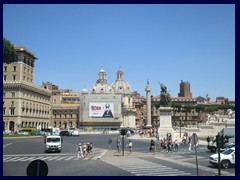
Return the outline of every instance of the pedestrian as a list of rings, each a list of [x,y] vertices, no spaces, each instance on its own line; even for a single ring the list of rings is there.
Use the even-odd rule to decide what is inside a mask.
[[[77,148],[78,153],[77,154],[77,158],[79,159],[84,157],[83,154],[81,143],[79,143],[79,146]]]
[[[154,145],[154,155],[157,149],[156,145]]]
[[[177,138],[174,142],[174,150],[177,151],[178,151],[178,147],[179,145],[177,141]]]
[[[206,140],[207,140],[208,145],[209,145],[210,139],[209,135]]]
[[[116,142],[118,153],[120,153],[120,149],[121,145],[120,139],[117,138],[117,142]]]
[[[93,150],[93,143],[91,141],[89,144],[88,142],[87,149],[88,154],[89,154],[93,157],[94,157]]]
[[[167,152],[169,153],[171,150],[171,141],[167,141]]]
[[[87,155],[87,146],[85,142],[83,145],[83,156],[86,157]]]
[[[150,144],[150,149],[149,150],[150,152],[154,150],[155,142],[154,143],[153,139],[151,139]]]
[[[190,152],[192,148],[192,144],[190,140],[189,142],[189,150]]]
[[[129,140],[129,144],[128,142],[127,146],[129,149],[130,153],[132,153],[132,147],[133,145],[131,140]]]

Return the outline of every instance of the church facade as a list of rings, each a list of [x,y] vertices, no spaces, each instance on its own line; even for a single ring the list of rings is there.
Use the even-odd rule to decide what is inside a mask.
[[[80,114],[79,123],[80,127],[89,128],[96,130],[110,129],[115,130],[121,127],[135,127],[135,112],[132,103],[131,87],[128,83],[124,81],[123,76],[123,72],[120,67],[117,73],[117,78],[115,82],[111,85],[108,84],[107,79],[107,74],[102,67],[98,74],[98,78],[95,84],[89,93],[87,89],[83,89],[80,99]]]

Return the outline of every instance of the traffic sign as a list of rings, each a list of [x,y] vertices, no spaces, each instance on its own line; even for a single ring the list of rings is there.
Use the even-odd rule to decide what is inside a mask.
[[[47,164],[43,161],[39,159],[37,160],[35,160],[30,163],[27,168],[27,176],[47,176],[48,172],[48,168]]]

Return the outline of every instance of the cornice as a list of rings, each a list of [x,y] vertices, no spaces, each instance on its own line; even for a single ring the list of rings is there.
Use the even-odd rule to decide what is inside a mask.
[[[52,93],[50,90],[44,89],[35,85],[31,83],[29,83],[25,81],[4,81],[3,84],[3,90],[12,89],[18,89],[20,88],[28,90],[39,93],[40,94],[45,95],[51,97]]]

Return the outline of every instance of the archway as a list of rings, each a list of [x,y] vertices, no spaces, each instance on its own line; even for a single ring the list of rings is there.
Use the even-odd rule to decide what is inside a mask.
[[[64,129],[67,129],[67,123],[65,122],[63,123]]]
[[[3,131],[5,131],[5,122],[3,120]]]
[[[12,121],[10,122],[9,131],[10,129],[13,133],[14,131],[14,125],[15,125],[14,121]]]

